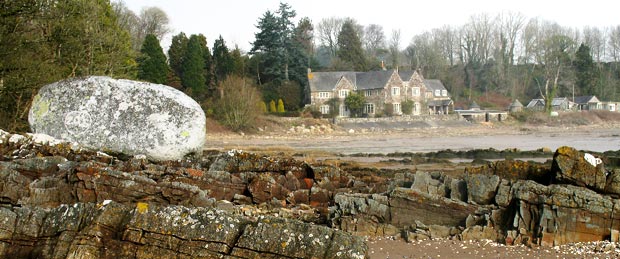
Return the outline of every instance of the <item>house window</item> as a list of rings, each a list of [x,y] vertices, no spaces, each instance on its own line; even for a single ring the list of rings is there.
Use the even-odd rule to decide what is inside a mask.
[[[393,113],[395,114],[399,114],[403,113],[401,111],[401,104],[399,103],[394,103],[393,106]]]
[[[420,89],[419,87],[416,87],[412,88],[412,96],[416,97],[419,96],[420,96]]]
[[[330,98],[330,92],[319,92],[319,98]]]
[[[321,105],[320,108],[320,112],[323,114],[329,114],[329,105]]]
[[[372,90],[366,90],[365,93],[366,98],[367,97],[372,96]]]
[[[417,115],[420,114],[420,104],[419,102],[415,102],[413,108],[413,114]]]
[[[447,96],[447,90],[442,90],[441,93],[442,91],[442,96]]]
[[[434,95],[436,96],[440,96],[441,92],[440,90],[435,90]]]
[[[393,87],[392,90],[392,95],[395,96],[401,95],[400,94],[400,88],[398,87]]]
[[[340,98],[344,98],[348,96],[349,94],[349,90],[339,90],[339,96]]]
[[[369,114],[374,114],[375,112],[374,104],[372,103],[366,103],[364,109],[364,113]]]

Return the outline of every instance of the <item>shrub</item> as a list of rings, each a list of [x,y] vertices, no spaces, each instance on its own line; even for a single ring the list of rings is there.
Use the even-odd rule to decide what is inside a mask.
[[[226,90],[223,96],[217,101],[215,106],[217,119],[223,125],[235,131],[253,127],[257,118],[260,114],[260,109],[259,104],[262,98],[257,88],[249,83],[249,81],[237,76],[230,76],[221,82],[219,87]]]
[[[393,116],[393,104],[389,103],[385,103],[384,105],[384,109],[383,114],[384,115],[388,117]]]
[[[344,101],[346,106],[350,111],[352,116],[355,117],[359,117],[362,113],[363,108],[366,101],[364,96],[362,94],[354,93],[356,92],[351,92],[345,99]]]
[[[283,99],[279,99],[278,101],[277,110],[278,113],[284,113],[285,111],[284,104],[282,100]]]
[[[263,101],[261,101],[260,104],[261,110],[263,113],[267,113],[267,107],[265,102]]]
[[[270,101],[269,112],[271,113],[275,113],[277,112],[276,107],[275,101],[273,100]]]
[[[408,100],[405,101],[401,103],[401,108],[403,113],[407,115],[411,115],[413,110],[414,103],[413,101],[408,99]]]

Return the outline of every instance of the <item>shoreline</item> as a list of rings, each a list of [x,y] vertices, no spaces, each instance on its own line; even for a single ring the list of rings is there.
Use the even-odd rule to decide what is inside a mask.
[[[270,151],[311,153],[316,152],[336,154],[370,153],[419,152],[429,152],[449,149],[462,151],[466,150],[494,148],[500,150],[511,148],[523,150],[535,150],[541,148],[555,149],[560,146],[573,146],[578,149],[588,150],[600,152],[620,150],[620,123],[605,123],[601,124],[562,127],[485,124],[473,124],[469,126],[429,128],[417,128],[397,131],[363,132],[357,131],[350,133],[341,129],[337,129],[332,132],[321,133],[279,132],[261,132],[257,134],[217,133],[207,134],[206,149],[224,150],[237,149],[260,152]]]

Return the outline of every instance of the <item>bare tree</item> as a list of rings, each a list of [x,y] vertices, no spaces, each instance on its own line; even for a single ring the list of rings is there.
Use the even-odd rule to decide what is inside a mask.
[[[610,28],[608,43],[609,45],[609,54],[614,62],[620,62],[620,25]]]
[[[363,40],[363,44],[365,49],[369,56],[373,57],[378,58],[379,52],[380,50],[385,49],[385,36],[382,25],[373,24],[369,24],[371,25],[366,26]]]
[[[172,30],[168,27],[169,19],[166,13],[161,9],[157,7],[149,7],[147,8],[143,8],[140,14],[140,21],[141,31],[140,38],[144,38],[148,34],[152,34],[156,36],[160,40],[167,34]]]
[[[116,2],[112,2],[113,13],[115,13],[117,22],[120,28],[126,30],[132,34],[134,34],[138,29],[139,18],[134,12],[129,9],[123,1]]]
[[[583,28],[582,32],[583,36],[582,37],[582,41],[585,45],[589,46],[591,50],[591,54],[593,58],[596,62],[601,62],[605,55],[605,51],[606,47],[604,31],[603,33],[599,28],[595,27],[590,27],[588,26]]]
[[[344,19],[340,18],[333,17],[329,18],[322,19],[319,23],[317,27],[317,34],[320,45],[326,47],[329,51],[331,56],[334,57],[337,51],[337,41],[339,33],[344,22]]]
[[[495,47],[498,51],[504,63],[510,65],[514,65],[514,59],[518,41],[520,34],[525,23],[525,17],[520,13],[507,12],[509,13],[503,13],[497,16],[496,22],[497,26],[495,28]]]
[[[392,30],[392,33],[390,39],[389,46],[390,54],[390,58],[392,62],[392,67],[394,68],[398,68],[399,64],[400,47],[401,39],[401,34],[400,30]]]
[[[446,25],[438,29],[433,29],[432,34],[436,44],[437,44],[443,57],[449,61],[449,65],[452,66],[455,64],[455,59],[460,49],[459,40],[455,29],[447,25]]]
[[[139,51],[146,35],[151,34],[155,35],[160,42],[165,35],[171,32],[171,30],[168,26],[169,22],[168,16],[164,11],[157,7],[153,7],[143,8],[139,16],[129,9],[123,1],[113,2],[112,5],[113,11],[116,15],[118,24],[120,28],[126,30],[130,34],[132,41],[132,47],[134,51]]]
[[[519,82],[513,81],[512,72],[515,61],[515,53],[519,36],[525,20],[524,15],[510,12],[499,14],[496,18],[493,35],[494,39],[493,53],[496,61],[494,67],[495,76],[493,82],[498,90],[506,91],[510,90],[513,97],[517,95]]]

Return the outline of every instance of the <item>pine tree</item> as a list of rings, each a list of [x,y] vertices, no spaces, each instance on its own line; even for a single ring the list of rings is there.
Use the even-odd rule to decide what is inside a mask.
[[[282,99],[280,99],[278,100],[277,111],[279,113],[283,113],[285,112],[284,103]]]
[[[214,71],[214,64],[213,57],[208,47],[206,38],[203,34],[199,34],[195,37],[197,37],[200,44],[201,50],[203,54],[204,65],[203,66],[203,74],[205,81],[206,97],[214,97],[218,82],[216,82]]]
[[[241,50],[240,50],[237,45],[236,48],[232,51],[230,55],[232,60],[233,65],[232,68],[232,74],[234,74],[241,77],[245,77],[246,75],[246,64],[248,63],[247,56],[242,55]]]
[[[349,64],[352,69],[356,71],[366,71],[367,67],[367,63],[365,59],[364,50],[363,52],[361,41],[355,29],[355,25],[353,20],[347,19],[343,24],[340,33],[338,37],[338,49],[337,56],[343,61]]]
[[[181,77],[182,83],[185,89],[190,89],[193,96],[197,98],[202,99],[206,89],[204,73],[204,65],[205,63],[203,53],[203,49],[201,45],[201,41],[198,35],[191,35],[189,39],[186,52],[183,58],[182,74]]]
[[[215,76],[217,83],[223,80],[229,75],[233,72],[234,66],[233,60],[227,46],[226,45],[224,40],[220,34],[219,39],[215,40],[213,51],[213,60],[215,68]]]
[[[150,34],[146,36],[141,49],[141,54],[137,60],[138,64],[138,79],[144,80],[150,82],[160,84],[164,84],[167,80],[168,66],[166,61],[166,57],[155,35]]]
[[[590,47],[584,44],[581,44],[578,49],[576,53],[574,62],[576,79],[576,86],[581,90],[583,94],[587,94],[592,95],[597,94],[596,89],[598,78],[598,72],[595,65],[590,52]]]
[[[177,35],[173,36],[171,44],[169,48],[168,53],[170,67],[179,79],[182,75],[183,68],[183,59],[186,54],[187,50],[187,45],[189,40],[185,34],[182,32]]]
[[[250,53],[258,56],[260,68],[260,83],[266,83],[274,81],[278,82],[284,80],[284,62],[285,58],[284,53],[284,49],[282,45],[281,31],[279,25],[278,19],[272,12],[267,11],[259,21],[257,27],[260,31],[255,36],[255,40]]]

